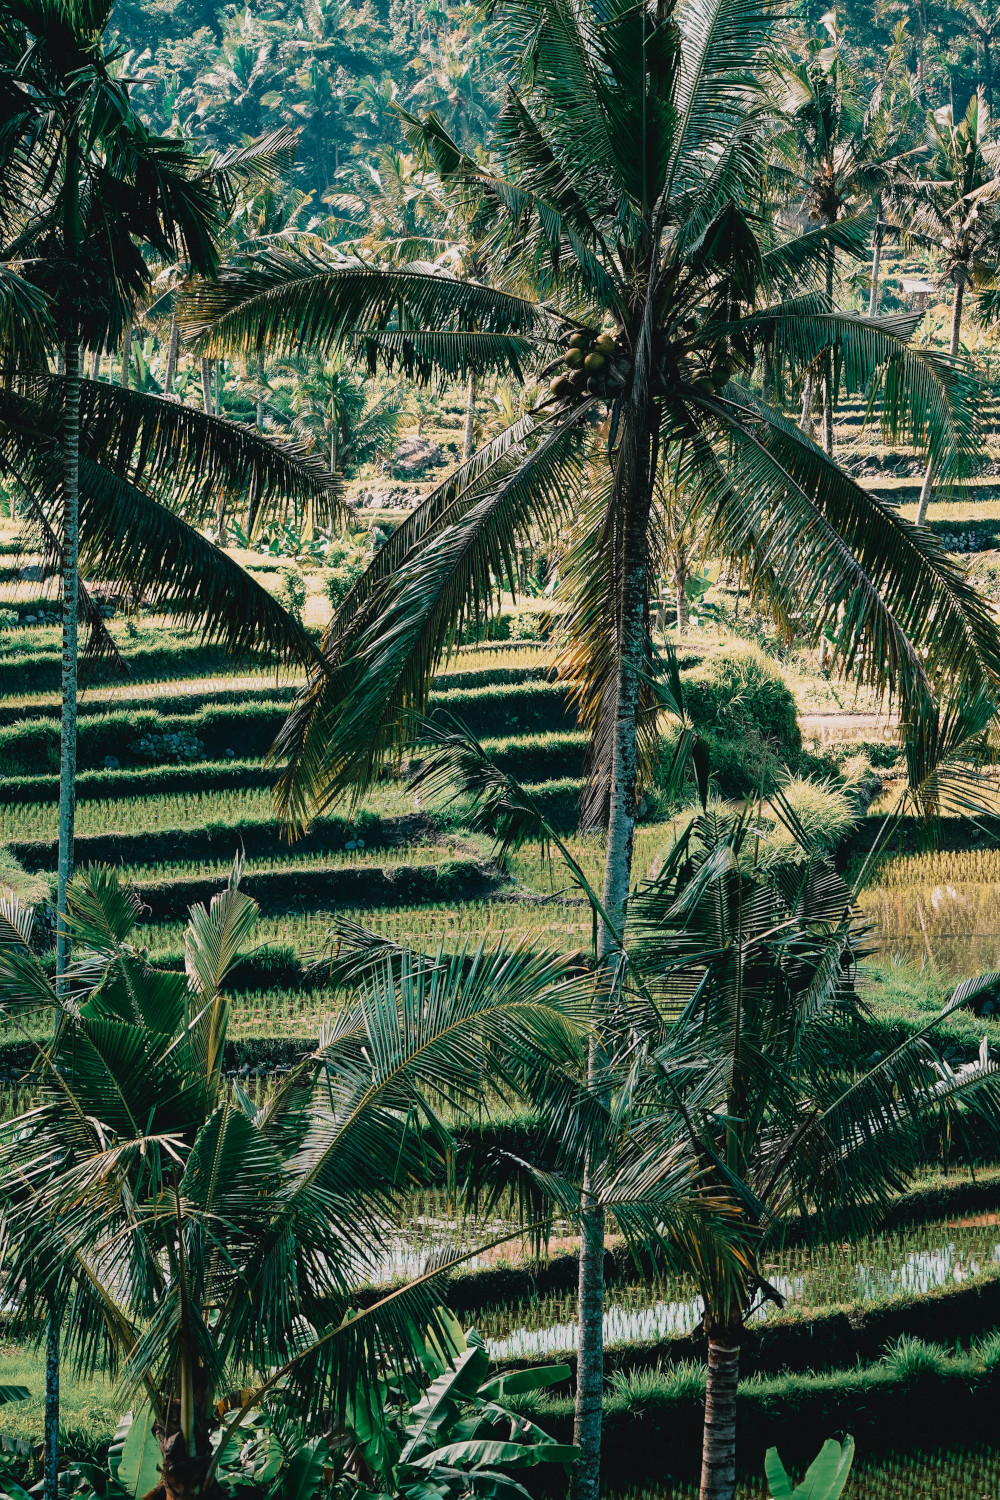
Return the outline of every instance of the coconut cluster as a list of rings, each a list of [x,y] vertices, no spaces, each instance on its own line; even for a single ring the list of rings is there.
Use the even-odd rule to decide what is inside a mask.
[[[550,382],[551,395],[560,400],[587,393],[598,396],[605,396],[623,386],[630,368],[624,335],[615,336],[607,332],[598,334],[591,330],[581,330],[571,335],[562,363],[563,367]]]

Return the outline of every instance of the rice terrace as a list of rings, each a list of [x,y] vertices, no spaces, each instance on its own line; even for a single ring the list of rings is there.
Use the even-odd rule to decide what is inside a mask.
[[[1000,148],[994,85],[1000,17],[992,1],[825,7],[720,0],[0,0],[0,1500],[997,1500],[1000,1481]]]

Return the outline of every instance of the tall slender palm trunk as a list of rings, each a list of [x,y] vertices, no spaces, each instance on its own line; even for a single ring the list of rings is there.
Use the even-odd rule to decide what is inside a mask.
[[[127,389],[129,385],[133,331],[133,325],[130,319],[125,326],[123,337],[122,354],[122,365],[120,382],[122,387]]]
[[[833,429],[834,354],[832,349],[828,349],[824,357],[824,367],[822,387],[822,446],[827,455],[832,457],[834,444]],[[833,251],[829,250],[826,259],[826,286],[827,306],[832,309],[834,288],[834,270]]]
[[[177,321],[176,310],[171,313],[171,321],[163,388],[164,394],[168,395],[172,394],[173,384],[176,372],[179,349],[179,330]]]
[[[953,301],[949,349],[949,353],[952,358],[957,357],[959,350],[961,325],[964,296],[964,280],[957,280],[955,286]],[[929,457],[919,497],[915,520],[918,525],[924,524],[933,488],[933,458]]]
[[[81,352],[76,310],[71,311],[65,332],[62,431],[62,554],[61,559],[62,617],[61,715],[57,871],[56,986],[60,999],[65,993],[71,939],[66,919],[67,891],[74,863],[77,739],[79,575],[79,444],[81,388]],[[44,1500],[57,1500],[59,1447],[59,1312],[53,1301],[47,1321],[44,1408]],[[68,263],[73,266],[79,255],[81,233],[79,140],[75,127],[66,131],[64,195],[64,247]]]
[[[737,1316],[721,1324],[707,1318],[708,1351],[702,1467],[698,1500],[733,1500],[735,1484],[736,1430],[736,1411],[742,1319]]]
[[[623,931],[633,858],[638,756],[637,724],[645,645],[648,572],[648,521],[652,495],[653,462],[649,405],[637,369],[636,382],[642,394],[631,402],[619,449],[612,504],[623,525],[618,562],[621,569],[619,649],[604,884],[602,902],[612,924]],[[594,1194],[594,1180],[601,1161],[596,1148],[587,1161],[583,1179],[578,1294],[577,1379],[573,1440],[580,1449],[571,1484],[571,1500],[596,1500],[599,1494],[604,1366],[603,1340],[605,1215]],[[599,1029],[611,964],[619,945],[615,934],[604,920],[599,923],[594,1018],[596,1026],[588,1054],[588,1084],[599,1098],[605,1091],[607,1060]]]
[[[211,360],[203,357],[200,366],[203,403],[203,408],[206,414],[212,414],[213,408],[211,389]]]
[[[476,403],[476,382],[475,375],[470,373],[468,378],[466,408],[463,441],[463,452],[462,459],[463,463],[468,462],[472,455],[474,445],[475,433]]]
[[[58,1490],[60,1373],[60,1323],[58,1311],[54,1305],[50,1308],[46,1323],[45,1359],[44,1422],[44,1456],[43,1460],[45,1500],[55,1500]]]
[[[869,317],[875,318],[878,314],[879,288],[880,268],[882,245],[882,229],[881,220],[882,202],[880,194],[874,202],[876,221],[873,237],[873,247],[871,281],[869,304]]]

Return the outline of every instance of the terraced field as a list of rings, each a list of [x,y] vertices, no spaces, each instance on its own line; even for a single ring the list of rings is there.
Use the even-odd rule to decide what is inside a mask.
[[[416,796],[402,777],[385,777],[357,809],[337,808],[291,844],[273,815],[267,750],[299,684],[289,673],[232,664],[164,619],[114,624],[130,672],[128,682],[90,682],[81,700],[78,858],[122,866],[142,899],[142,939],[155,962],[181,966],[186,908],[221,887],[238,850],[246,857],[245,887],[262,905],[259,946],[233,974],[234,1018],[227,1066],[257,1098],[317,1036],[321,1019],[336,1003],[324,963],[333,918],[343,916],[420,947],[452,949],[500,936],[586,952],[591,940],[591,915],[559,871],[527,850],[499,867],[486,839],[468,833],[460,806]],[[954,1173],[918,1190],[916,1207],[869,1241],[836,1236],[808,1250],[792,1240],[773,1246],[766,1274],[787,1305],[764,1304],[751,1326],[746,1353],[747,1402],[762,1400],[784,1371],[827,1371],[834,1385],[857,1367],[878,1386],[888,1346],[913,1334],[947,1343],[940,1379],[990,1382],[993,1365],[979,1352],[971,1376],[954,1347],[1000,1324],[1000,1174]],[[923,1024],[955,974],[1000,964],[996,903],[1000,865],[977,852],[896,857],[862,904],[880,949],[863,977],[872,1001],[901,1032]],[[516,640],[458,651],[436,681],[432,708],[457,714],[567,829],[573,822],[585,747],[564,693],[551,679],[552,650],[540,640]],[[0,633],[0,838],[6,863],[0,874],[35,899],[52,888],[56,853],[59,640],[55,627],[9,623]],[[623,1411],[646,1423],[698,1396],[700,1354],[698,1289],[682,1278],[648,1276],[612,1245],[606,1318],[610,1453]],[[576,1243],[556,1223],[546,1259],[530,1263],[516,1239],[454,1276],[450,1296],[466,1323],[479,1327],[501,1363],[572,1355],[576,1329]],[[861,1500],[923,1500],[939,1494],[969,1500],[995,1494],[996,1454],[985,1449],[958,1475],[948,1455],[861,1467],[849,1493]],[[413,1273],[438,1249],[477,1243],[506,1222],[464,1224],[443,1192],[415,1199],[373,1280]],[[1000,533],[1000,482],[987,475],[934,502],[930,522],[992,566],[979,542]],[[880,738],[841,690],[816,675],[802,652],[787,665],[801,707],[845,716],[835,755],[850,753],[853,738]],[[878,472],[856,406],[842,409],[836,439],[865,465],[864,483],[905,507],[915,506],[919,476]],[[0,1112],[11,1113],[31,1102],[30,1085],[21,1081],[33,1032],[0,1025]],[[725,637],[739,595],[720,579],[686,645],[686,668]],[[974,1052],[985,1034],[1000,1056],[1000,1023],[987,1007],[952,1018],[948,1041],[958,1058]],[[30,592],[10,529],[0,536],[0,606],[25,611]],[[111,1389],[92,1391],[81,1421],[91,1442],[107,1441],[117,1412]],[[649,873],[666,838],[665,825],[651,820],[638,829],[637,872]],[[32,1437],[41,1419],[34,1402],[0,1413],[0,1434]],[[600,879],[600,841],[571,835],[572,849],[591,878]],[[34,1355],[4,1349],[4,1369],[36,1388]],[[655,1490],[656,1500],[687,1500],[684,1487]],[[777,1385],[767,1398],[792,1427]],[[566,1417],[557,1399],[550,1414],[556,1426]],[[947,1441],[921,1425],[920,1441]]]

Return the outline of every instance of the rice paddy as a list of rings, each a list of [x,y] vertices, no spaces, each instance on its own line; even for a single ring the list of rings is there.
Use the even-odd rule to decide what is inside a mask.
[[[767,1258],[761,1272],[793,1311],[808,1314],[836,1306],[863,1306],[898,1297],[910,1298],[1000,1273],[1000,1215],[988,1213],[954,1221],[919,1225],[898,1232],[780,1251]],[[692,1333],[701,1321],[703,1308],[695,1282],[687,1276],[670,1276],[609,1289],[604,1323],[605,1341],[611,1344],[656,1340]],[[544,1297],[481,1312],[476,1323],[497,1359],[541,1357],[574,1348],[576,1340],[576,1297]],[[777,1304],[767,1300],[750,1321],[762,1321],[774,1315]]]
[[[591,912],[560,862],[544,863],[531,847],[510,856],[489,897],[371,904],[352,894],[348,904],[322,894],[318,877],[325,870],[345,877],[415,865],[437,869],[461,860],[486,869],[492,856],[491,840],[462,831],[462,804],[430,803],[395,776],[381,780],[356,808],[332,808],[322,851],[282,840],[261,759],[178,768],[192,774],[181,790],[123,781],[118,795],[113,767],[78,804],[77,829],[81,837],[119,836],[122,873],[141,891],[227,877],[232,853],[246,841],[248,876],[301,876],[301,889],[284,912],[266,906],[255,936],[258,946],[233,984],[230,1067],[253,1098],[266,1099],[282,1070],[315,1043],[321,1021],[343,1003],[314,964],[328,950],[332,923],[339,916],[424,951],[472,949],[501,939],[569,952],[590,951]],[[983,850],[886,859],[861,905],[879,952],[861,977],[867,995],[891,1023],[914,1028],[931,1017],[953,975],[1000,964],[1000,851]],[[774,1251],[764,1273],[802,1316],[833,1307],[864,1307],[1000,1277],[1000,1226],[991,1210],[962,1219],[943,1219],[857,1241]],[[177,705],[255,702],[289,697],[298,679],[272,670],[228,672],[175,627],[143,621],[131,646],[150,660],[130,682],[92,685],[82,697],[83,717],[127,707],[177,712]],[[416,1194],[369,1277],[383,1281],[420,1272],[441,1252],[470,1252],[470,1271],[530,1260],[529,1247],[503,1208],[476,1222],[462,1218],[444,1187]],[[901,1459],[881,1468],[860,1464],[847,1495],[857,1500],[994,1500],[1000,1492],[1000,1457],[987,1449],[972,1455]],[[545,1359],[573,1348],[576,1337],[575,1295],[518,1295],[477,1307],[464,1319],[481,1330],[495,1359]],[[687,1277],[610,1284],[603,1331],[610,1348],[691,1333],[702,1319],[697,1286]],[[439,693],[539,680],[553,664],[553,648],[533,642],[488,644],[455,652],[435,686]],[[518,733],[514,722],[502,736],[480,736],[526,783],[573,775],[584,739],[577,731]],[[55,716],[56,692],[35,691],[18,658],[58,663],[56,630],[39,627],[0,635],[0,689],[8,662],[17,691],[3,696],[4,721]],[[0,842],[39,846],[27,868],[51,868],[45,849],[56,837],[56,809],[48,786],[30,801],[0,800]],[[46,1035],[41,1022],[20,1029],[0,1022],[0,1116],[31,1106],[34,1092],[11,1046]],[[817,678],[805,652],[786,661],[800,704],[821,710],[868,711],[868,696]],[[159,919],[145,912],[140,938],[154,962],[183,963],[184,921]],[[974,1049],[985,1032],[1000,1052],[1000,1021],[988,1013],[953,1017],[948,1040]],[[649,877],[670,833],[664,823],[636,828],[635,873]],[[572,836],[569,847],[595,888],[601,885],[604,853],[600,838]],[[1000,501],[990,498],[941,501],[931,519],[951,519],[955,506],[978,519],[1000,513]],[[115,1395],[99,1382],[92,1401],[96,1425],[115,1426]],[[29,1402],[20,1414],[3,1411],[0,1433],[33,1429],[39,1413]],[[717,641],[703,626],[692,627],[689,644],[696,653]],[[555,1224],[552,1250],[572,1249],[571,1225]],[[689,1490],[652,1492],[643,1500],[689,1500]],[[219,789],[197,785],[202,766],[208,776],[232,775]],[[739,1500],[765,1500],[761,1486],[742,1489]],[[507,1243],[483,1253],[475,1247],[507,1235]],[[149,853],[141,845],[149,835],[165,836]],[[66,1420],[73,1423],[75,1391],[69,1388]],[[773,1317],[769,1303],[754,1318]]]
[[[1000,1450],[990,1445],[954,1451],[940,1450],[927,1453],[919,1450],[880,1462],[866,1462],[863,1454],[859,1454],[844,1492],[844,1500],[995,1500],[1000,1493]],[[697,1486],[644,1491],[630,1495],[629,1500],[696,1500]],[[762,1478],[739,1483],[736,1492],[737,1500],[769,1500],[770,1491]]]

